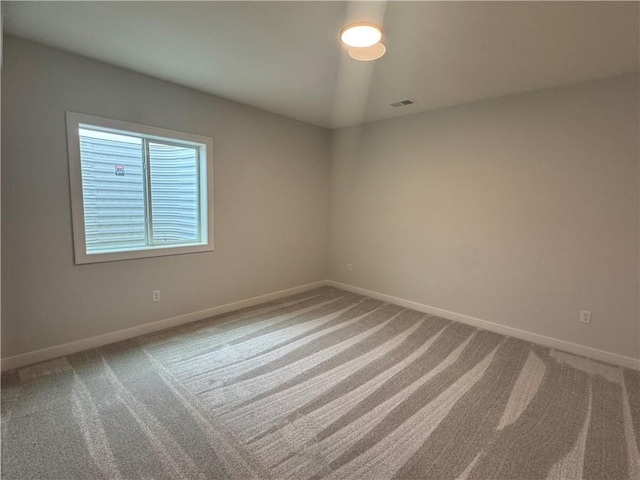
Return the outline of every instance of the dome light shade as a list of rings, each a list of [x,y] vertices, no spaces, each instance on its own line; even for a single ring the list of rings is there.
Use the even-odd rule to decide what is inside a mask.
[[[347,26],[343,29],[340,34],[341,41],[346,45],[350,47],[356,47],[361,48],[366,47],[370,47],[378,43],[382,37],[382,31],[380,27],[374,24],[362,23],[358,23]]]
[[[377,43],[371,46],[358,48],[356,47],[349,48],[348,51],[349,56],[354,59],[360,61],[370,61],[375,60],[383,56],[386,51],[386,47],[381,43]]]

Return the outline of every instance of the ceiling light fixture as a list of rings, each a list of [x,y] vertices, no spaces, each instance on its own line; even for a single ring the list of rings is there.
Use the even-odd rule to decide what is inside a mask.
[[[359,48],[354,47],[348,48],[348,53],[350,57],[356,60],[363,61],[370,61],[375,60],[383,56],[386,51],[386,47],[381,43],[379,42],[371,46]]]
[[[368,23],[357,23],[346,26],[341,32],[340,37],[342,42],[349,47],[362,48],[374,46],[382,39],[382,29],[376,25]]]

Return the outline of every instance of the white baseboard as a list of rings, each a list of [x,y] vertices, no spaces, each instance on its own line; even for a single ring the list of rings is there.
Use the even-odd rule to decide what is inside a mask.
[[[1,359],[1,370],[3,371],[21,367],[120,341],[159,331],[247,307],[321,287],[327,285],[360,294],[383,301],[498,333],[556,349],[636,370],[640,370],[640,359],[620,355],[499,324],[466,315],[453,312],[331,280],[313,283],[247,299],[138,326],[43,349]]]
[[[327,284],[331,286],[377,299],[389,303],[438,316],[447,319],[527,341],[548,347],[591,358],[631,369],[640,370],[640,359],[624,356],[558,339],[495,323],[466,315],[453,312],[388,295],[335,281],[328,280]]]
[[[275,292],[215,307],[137,326],[64,344],[1,359],[1,370],[4,371],[22,367],[36,363],[121,341],[214,316],[243,308],[252,306],[328,285],[326,281],[317,282]]]

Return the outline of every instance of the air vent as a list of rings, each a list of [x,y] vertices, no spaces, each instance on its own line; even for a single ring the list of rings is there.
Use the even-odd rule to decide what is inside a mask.
[[[397,102],[391,104],[391,106],[395,108],[397,107],[401,107],[413,104],[415,103],[415,101],[408,99],[407,99]]]

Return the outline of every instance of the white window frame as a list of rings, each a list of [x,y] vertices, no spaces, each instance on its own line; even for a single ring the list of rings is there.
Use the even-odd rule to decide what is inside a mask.
[[[213,236],[213,138],[95,116],[67,111],[66,115],[71,204],[75,264],[83,264],[145,258],[173,255],[209,252],[214,251]],[[97,130],[104,129],[115,133],[134,134],[148,139],[161,141],[165,143],[173,141],[185,145],[199,146],[200,154],[199,174],[200,186],[200,242],[187,245],[156,245],[139,248],[100,253],[87,253],[86,247],[84,206],[79,129],[85,126]]]

